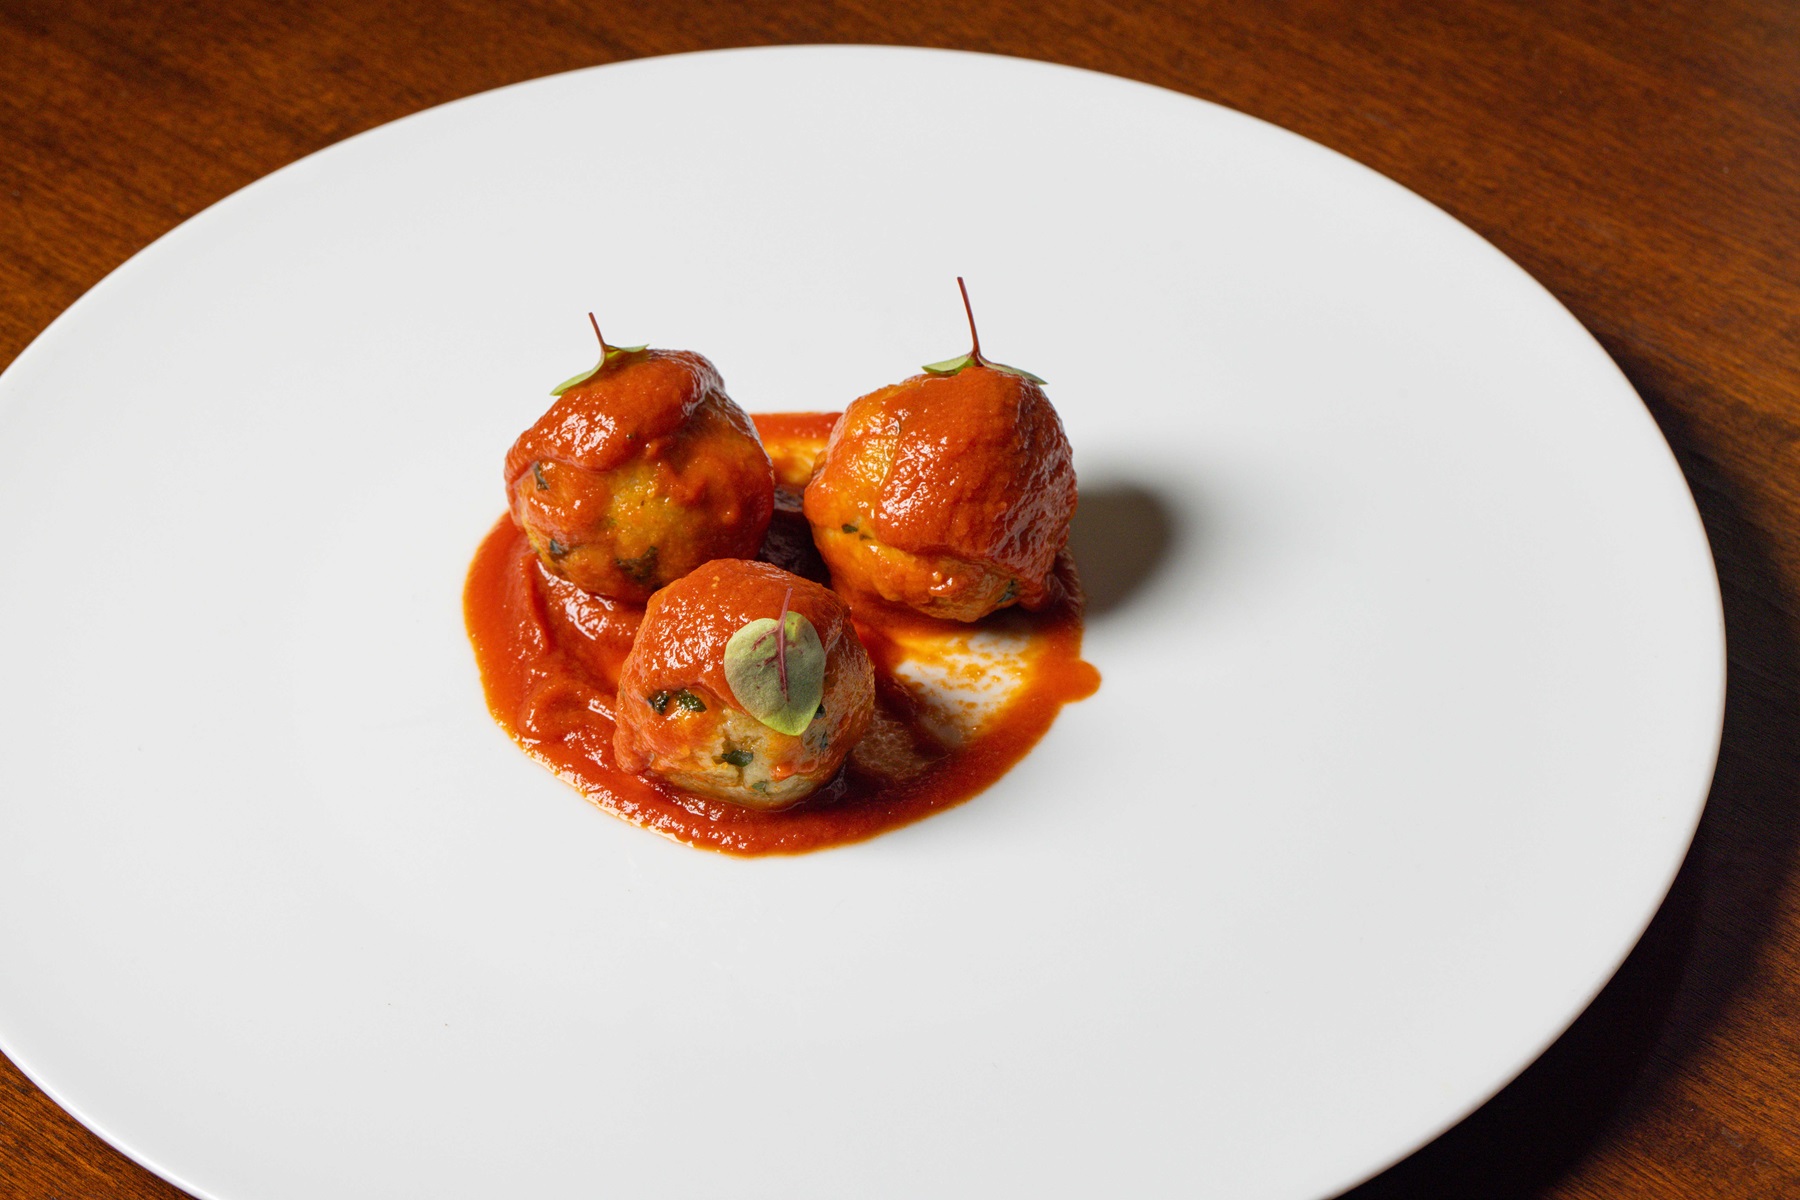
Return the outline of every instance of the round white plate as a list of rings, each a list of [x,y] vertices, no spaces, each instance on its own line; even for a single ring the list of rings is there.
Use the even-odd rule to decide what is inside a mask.
[[[797,47],[640,61],[518,85],[397,122],[277,172],[156,242],[68,311],[0,378],[0,1043],[52,1095],[115,1145],[196,1194],[221,1200],[426,1197],[1326,1196],[1406,1153],[1495,1091],[1566,1027],[1638,937],[1681,860],[1707,790],[1722,710],[1722,619],[1703,529],[1670,454],[1627,382],[1570,315],[1519,269],[1437,209],[1347,159],[1245,116],[1139,84],[1025,61],[897,49]],[[502,505],[501,456],[556,382],[591,362],[590,307],[614,340],[702,349],[750,410],[827,409],[965,348],[954,275],[967,275],[989,352],[1045,376],[1068,427],[1087,500],[1077,538],[1105,595],[1086,645],[1104,680],[1003,783],[965,806],[868,843],[792,859],[736,860],[668,843],[596,811],[516,750],[486,714],[459,612],[464,566]]]

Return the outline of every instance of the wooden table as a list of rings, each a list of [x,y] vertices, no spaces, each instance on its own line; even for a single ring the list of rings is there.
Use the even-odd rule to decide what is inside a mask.
[[[314,149],[430,105],[542,74],[647,55],[774,42],[912,43],[1050,59],[1155,83],[1258,115],[1353,156],[1443,206],[1533,273],[1593,331],[1640,391],[1692,484],[1720,565],[1732,671],[1722,759],[1698,841],[1651,931],[1597,1002],[1539,1062],[1476,1114],[1351,1197],[1800,1197],[1800,874],[1795,871],[1800,764],[1800,188],[1800,7],[1789,0],[1689,0],[1653,5],[1616,0],[1283,2],[924,0],[903,13],[857,0],[676,0],[646,8],[559,0],[339,0],[269,3],[0,0],[0,363],[9,362],[63,309],[131,253],[226,194]],[[36,1198],[181,1196],[85,1131],[0,1058],[0,1195]]]

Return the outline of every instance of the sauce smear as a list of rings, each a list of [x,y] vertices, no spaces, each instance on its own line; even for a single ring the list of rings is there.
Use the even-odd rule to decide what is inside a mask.
[[[683,843],[738,855],[794,854],[867,839],[965,801],[995,782],[1044,736],[1062,705],[1094,693],[1099,674],[1080,658],[1082,600],[1072,563],[1065,554],[1056,564],[1061,597],[1042,613],[1008,608],[974,624],[935,621],[901,609],[858,609],[853,621],[876,669],[877,694],[874,724],[835,779],[792,809],[760,812],[693,794],[619,768],[612,755],[618,671],[642,617],[642,607],[591,595],[542,570],[523,532],[506,516],[497,523],[477,551],[465,585],[464,612],[491,714],[520,747],[607,812]],[[826,579],[796,502],[837,414],[778,414],[753,418],[777,468],[778,504],[762,556],[807,578]]]

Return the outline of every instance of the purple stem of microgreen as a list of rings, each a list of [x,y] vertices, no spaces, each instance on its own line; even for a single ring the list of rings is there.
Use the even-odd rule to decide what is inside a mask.
[[[785,625],[793,588],[789,586],[785,594],[776,629],[776,658],[781,691],[784,701],[788,700],[789,689],[787,665],[785,655],[786,648]]]
[[[972,349],[969,356],[975,365],[986,365],[980,351],[978,334],[971,304],[963,277],[959,276],[957,281],[962,298],[971,334]]]
[[[603,360],[611,349],[605,341],[597,322],[597,318],[591,310],[588,315],[600,346]]]

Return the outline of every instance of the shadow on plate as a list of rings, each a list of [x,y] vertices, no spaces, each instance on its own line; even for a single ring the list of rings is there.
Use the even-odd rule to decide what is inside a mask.
[[[1087,599],[1087,619],[1102,618],[1123,606],[1153,578],[1169,558],[1178,539],[1190,533],[1179,524],[1174,507],[1155,492],[1138,484],[1104,483],[1082,487],[1078,506],[1070,527],[1068,548],[1075,560]]]

